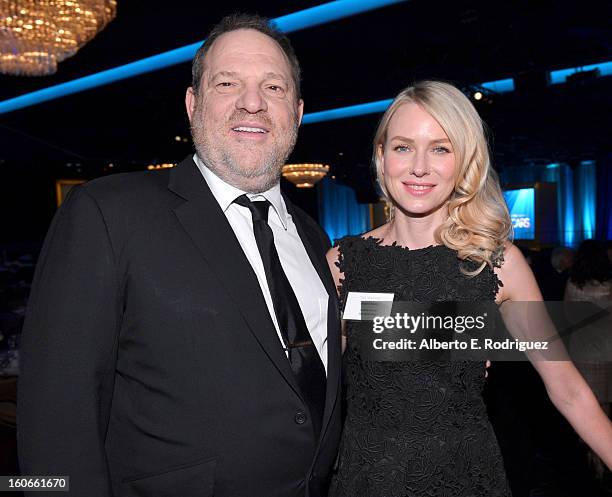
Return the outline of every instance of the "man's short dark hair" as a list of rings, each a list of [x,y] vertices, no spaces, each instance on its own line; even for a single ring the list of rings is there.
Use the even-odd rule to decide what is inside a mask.
[[[258,31],[268,36],[277,42],[283,51],[288,60],[290,66],[296,94],[296,99],[300,99],[300,82],[301,72],[299,62],[296,56],[293,48],[287,36],[283,33],[266,18],[256,15],[237,13],[225,17],[212,28],[206,40],[197,51],[192,63],[192,89],[196,95],[199,91],[200,85],[205,63],[205,57],[216,39],[223,34],[233,31],[243,29],[250,29]]]

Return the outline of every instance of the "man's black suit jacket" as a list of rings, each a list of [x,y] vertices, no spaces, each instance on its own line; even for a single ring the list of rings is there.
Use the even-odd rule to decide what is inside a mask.
[[[121,174],[95,180],[72,191],[53,221],[40,257],[31,296],[22,344],[23,368],[19,384],[18,431],[20,464],[23,475],[70,475],[70,495],[82,497],[208,497],[322,495],[336,455],[340,431],[340,339],[336,292],[324,255],[330,242],[315,222],[285,199],[311,261],[328,291],[328,374],[326,403],[321,436],[315,441],[308,412],[277,335],[255,275],[225,217],[191,157],[166,171]]]

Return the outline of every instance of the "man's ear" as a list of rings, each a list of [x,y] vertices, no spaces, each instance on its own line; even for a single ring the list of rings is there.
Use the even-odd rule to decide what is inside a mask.
[[[298,126],[300,126],[302,121],[304,105],[304,101],[301,99],[299,99],[298,104]]]
[[[186,91],[185,102],[186,109],[189,119],[190,123],[191,122],[196,100],[196,96],[192,88],[193,87],[188,87]]]

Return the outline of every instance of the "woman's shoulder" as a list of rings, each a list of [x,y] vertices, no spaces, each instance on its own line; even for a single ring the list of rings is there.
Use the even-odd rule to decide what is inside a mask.
[[[350,272],[351,267],[360,265],[363,258],[363,254],[369,250],[372,244],[378,244],[380,241],[379,237],[381,231],[380,227],[370,231],[356,235],[348,235],[338,239],[334,243],[332,247],[327,253],[327,260],[330,267],[336,276],[345,273],[348,269]]]
[[[384,225],[367,232],[356,235],[347,235],[335,241],[330,252],[334,251],[336,254],[344,252],[347,249],[364,246],[373,242],[378,243],[382,240],[382,236]]]

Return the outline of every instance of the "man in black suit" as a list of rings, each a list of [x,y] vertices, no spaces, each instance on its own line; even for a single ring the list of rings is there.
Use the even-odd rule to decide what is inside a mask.
[[[23,337],[23,366],[19,389],[18,435],[21,470],[24,475],[70,475],[70,495],[82,497],[324,496],[340,436],[340,332],[335,288],[325,260],[329,241],[317,224],[280,194],[280,169],[294,145],[303,107],[299,92],[299,65],[286,37],[256,16],[231,16],[215,27],[193,61],[193,86],[187,90],[186,103],[197,153],[170,170],[116,175],[96,180],[73,190],[52,222],[38,265]]]

